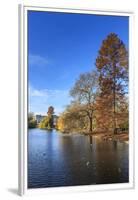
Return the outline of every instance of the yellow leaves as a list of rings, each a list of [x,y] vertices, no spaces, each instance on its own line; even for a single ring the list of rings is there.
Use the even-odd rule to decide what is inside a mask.
[[[64,129],[64,120],[62,116],[60,116],[57,121],[57,129],[61,131],[65,130]]]

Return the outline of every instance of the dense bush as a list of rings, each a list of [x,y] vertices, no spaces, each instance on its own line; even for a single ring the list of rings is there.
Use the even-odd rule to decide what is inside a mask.
[[[37,121],[33,119],[32,119],[28,121],[28,128],[36,128],[37,126]]]

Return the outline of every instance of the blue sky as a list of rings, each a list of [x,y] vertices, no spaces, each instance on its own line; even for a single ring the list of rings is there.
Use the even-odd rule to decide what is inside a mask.
[[[58,114],[63,111],[66,105],[68,105],[71,99],[69,95],[69,91],[73,86],[80,73],[81,73],[93,70],[95,67],[95,60],[102,42],[106,38],[109,33],[113,32],[117,34],[123,41],[128,48],[128,17],[106,16],[91,15],[62,13],[57,13],[29,11],[28,16],[28,76],[29,98],[29,111],[36,113],[46,114],[48,106],[52,105],[55,109],[55,113]]]

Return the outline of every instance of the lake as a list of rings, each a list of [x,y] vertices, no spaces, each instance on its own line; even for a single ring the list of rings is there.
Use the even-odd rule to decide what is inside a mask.
[[[92,145],[90,145],[89,136],[86,136],[78,134],[63,134],[54,130],[50,131],[38,129],[29,129],[28,132],[28,188],[42,188],[47,187],[68,186],[87,185],[96,184],[121,183],[125,183],[129,181],[129,165],[128,154],[129,144],[123,142],[109,141],[104,141],[95,136],[93,138]]]

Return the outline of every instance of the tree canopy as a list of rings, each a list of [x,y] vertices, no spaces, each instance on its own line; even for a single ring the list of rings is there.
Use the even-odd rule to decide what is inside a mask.
[[[110,33],[107,37],[102,43],[99,53],[96,60],[96,66],[99,73],[99,78],[100,94],[98,102],[99,111],[101,111],[99,114],[99,119],[101,118],[98,123],[105,121],[108,127],[113,127],[114,133],[116,132],[118,117],[120,116],[116,113],[120,112],[121,108],[126,101],[125,102],[126,96],[128,92],[128,53],[126,48],[124,44],[115,33]],[[102,119],[104,114],[104,120]]]

